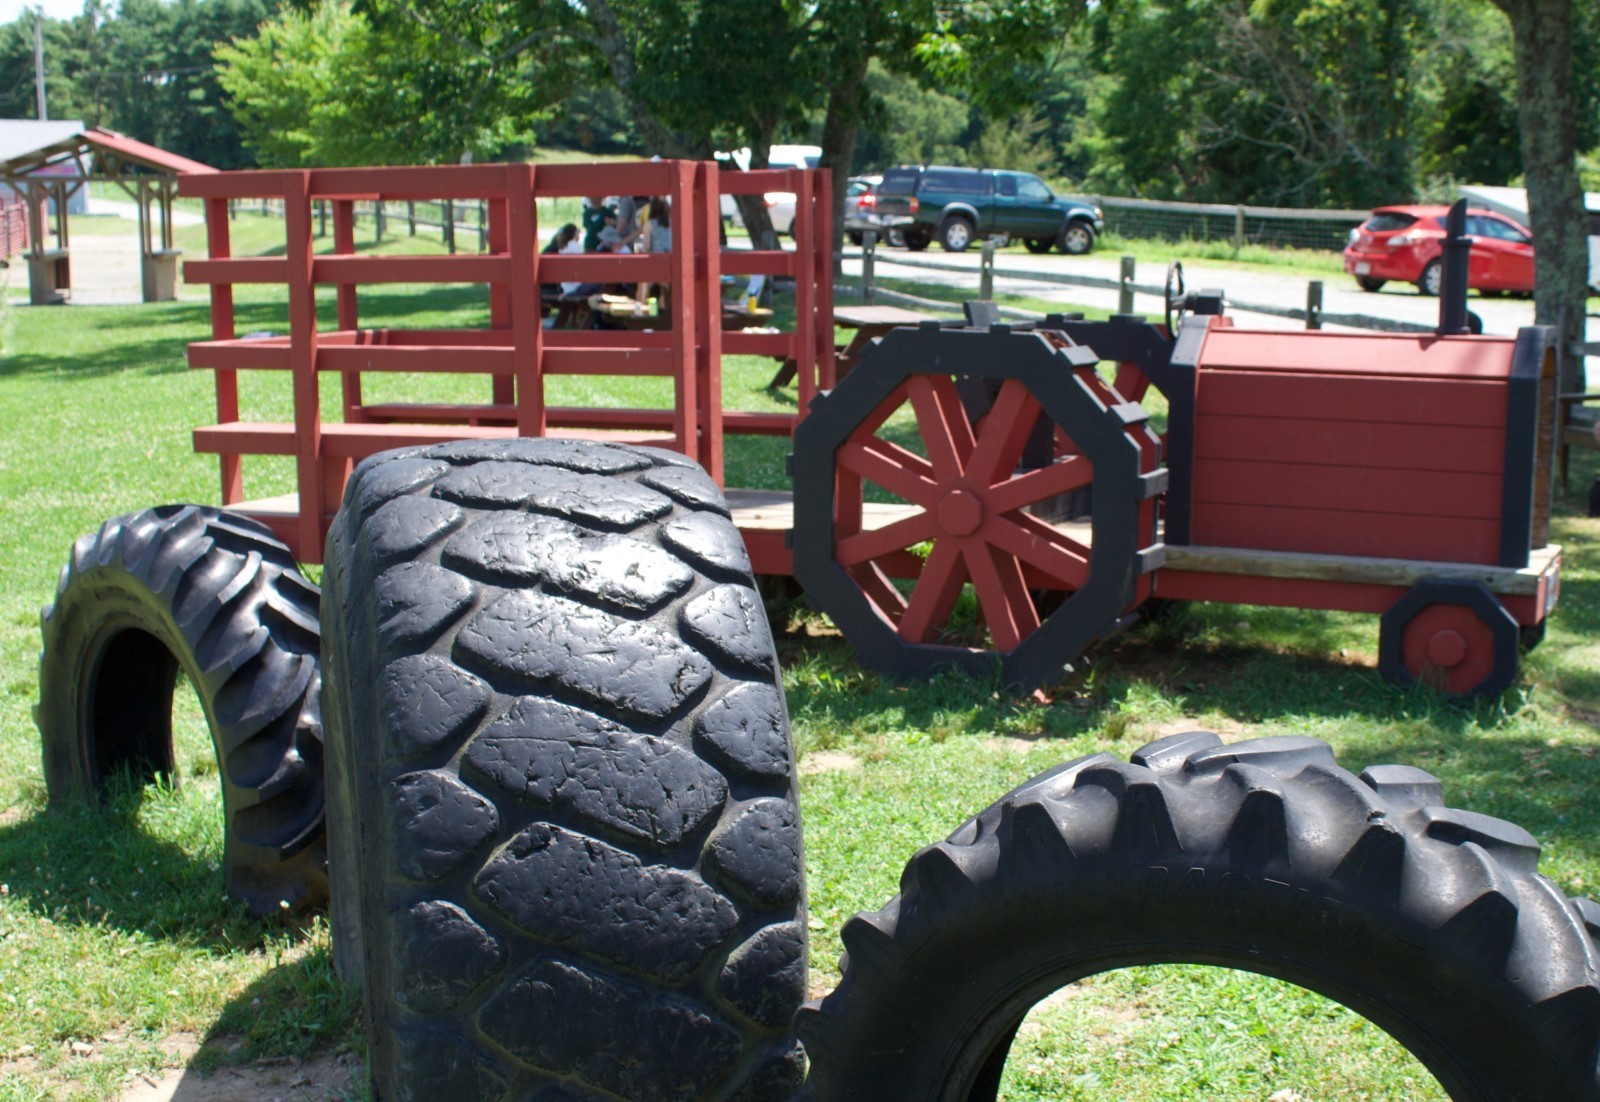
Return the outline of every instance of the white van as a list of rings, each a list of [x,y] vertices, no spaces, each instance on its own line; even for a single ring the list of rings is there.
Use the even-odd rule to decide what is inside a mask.
[[[770,168],[815,168],[819,166],[822,151],[820,146],[804,145],[773,145],[769,151],[768,162]],[[795,195],[791,192],[769,192],[764,196],[775,231],[781,235],[791,235],[795,216]],[[741,172],[750,168],[750,149],[744,148],[730,152],[715,154],[716,159],[723,164],[725,171],[730,165]],[[722,195],[720,201],[720,210],[723,220],[741,227],[743,223],[732,195]]]

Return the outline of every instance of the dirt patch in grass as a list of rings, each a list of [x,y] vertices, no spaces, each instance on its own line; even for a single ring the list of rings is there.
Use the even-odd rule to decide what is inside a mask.
[[[853,755],[837,751],[816,751],[805,756],[800,765],[799,769],[802,775],[813,775],[827,772],[856,770],[862,763]]]
[[[325,1054],[305,1061],[290,1057],[265,1059],[244,1065],[220,1068],[204,1074],[190,1068],[173,1068],[161,1073],[139,1074],[119,1097],[119,1102],[313,1102],[357,1098],[360,1064],[352,1054]],[[192,1035],[180,1035],[163,1042],[161,1047],[178,1055],[192,1056],[199,1048]]]

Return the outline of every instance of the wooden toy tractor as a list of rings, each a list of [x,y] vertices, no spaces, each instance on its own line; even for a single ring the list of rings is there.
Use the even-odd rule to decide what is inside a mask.
[[[1568,899],[1537,871],[1538,844],[1518,826],[1445,805],[1436,779],[1407,765],[1344,771],[1321,741],[1288,736],[1227,745],[1205,731],[1169,736],[1121,760],[1094,754],[1043,773],[911,858],[893,901],[846,924],[842,985],[807,1004],[807,922],[796,777],[779,670],[755,577],[794,574],[871,661],[901,675],[954,665],[1044,684],[1156,596],[1378,612],[1385,672],[1465,696],[1503,689],[1555,601],[1560,551],[1547,545],[1551,360],[1542,329],[1509,340],[1452,333],[1426,338],[1247,332],[1212,312],[1170,329],[1129,318],[896,330],[841,381],[834,377],[827,173],[719,174],[715,164],[608,165],[226,173],[183,181],[207,202],[213,256],[186,273],[213,286],[214,339],[191,347],[191,364],[217,373],[218,423],[194,431],[197,448],[221,455],[223,508],[171,505],[115,519],[77,543],[43,627],[39,720],[52,798],[93,796],[111,771],[171,772],[171,692],[180,670],[195,684],[210,720],[224,786],[229,888],[263,914],[330,898],[338,967],[364,994],[374,1096],[387,1100],[730,1102],[995,1099],[1010,1044],[1027,1009],[1064,983],[1128,964],[1189,961],[1260,971],[1329,995],[1391,1032],[1459,1099],[1600,1099],[1596,905]],[[671,195],[676,253],[665,256],[540,256],[535,199],[597,193]],[[487,203],[488,255],[432,258],[354,255],[354,202],[441,196]],[[653,332],[544,330],[538,285],[567,279],[665,283],[670,307]],[[362,329],[357,285],[430,279],[488,284],[487,329]],[[719,192],[796,191],[795,251],[741,252],[715,246]],[[720,354],[736,350],[796,361],[803,415],[741,414],[721,409]],[[718,288],[724,267],[794,279],[800,312],[789,333],[726,333]],[[580,409],[545,401],[548,377],[651,373],[674,381],[671,410]],[[721,486],[724,430],[794,436],[794,495]],[[362,375],[434,371],[485,375],[488,403],[369,401]],[[229,257],[227,199],[267,194],[286,203],[284,258]],[[258,338],[234,333],[233,284],[287,282],[288,334]],[[239,373],[277,371],[292,380],[293,422],[243,420]],[[256,453],[294,456],[297,493],[249,500],[241,460]],[[333,205],[334,253],[313,251],[312,202]],[[339,375],[343,421],[324,421],[321,376]],[[319,332],[315,289],[334,285],[338,329]],[[321,593],[300,579],[295,562],[325,561]],[[1166,433],[1152,432],[1143,401],[1161,395]],[[977,608],[977,635],[955,630],[962,601]]]

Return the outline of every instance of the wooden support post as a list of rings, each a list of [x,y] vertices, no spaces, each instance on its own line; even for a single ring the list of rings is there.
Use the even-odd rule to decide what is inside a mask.
[[[514,256],[510,243],[510,206],[515,200],[511,199],[509,189],[520,185],[520,177],[516,172],[508,176],[507,197],[493,199],[489,207],[489,249],[492,254]],[[488,290],[491,329],[510,330],[515,326],[512,303],[513,287],[512,283],[492,283]],[[491,376],[491,401],[497,405],[512,405],[515,400],[515,374]],[[530,232],[537,241],[537,221],[535,212],[535,223]],[[536,266],[538,254],[535,250],[532,261]]]
[[[224,204],[230,218],[235,208],[234,200],[206,199],[207,255],[209,259],[227,259],[231,254],[229,218],[223,218]],[[210,291],[210,316],[213,340],[232,340],[236,338],[233,284],[212,284]],[[239,406],[237,370],[218,368],[214,372],[218,424],[239,421]],[[221,454],[221,503],[226,506],[243,500],[242,457],[236,454]]]
[[[322,428],[317,371],[317,324],[313,281],[313,256],[309,193],[309,171],[289,172],[285,196],[286,254],[288,261],[289,318],[298,500],[297,543],[302,548],[321,547],[324,485],[321,457]]]
[[[406,204],[407,212],[408,236],[414,237],[416,233],[415,201],[409,199]]]
[[[534,197],[535,169],[531,164],[519,163],[506,165],[507,251],[510,256],[527,259],[513,267],[509,298],[513,338],[517,428],[518,434],[527,437],[542,437],[547,431],[542,358],[543,329],[539,287],[537,229]]]
[[[454,255],[456,251],[455,236],[455,213],[453,200],[447,199],[442,203],[441,214],[443,240],[449,253]]]
[[[327,233],[327,227],[328,205],[326,200],[316,200],[315,204],[317,215],[317,228],[316,235],[319,237],[326,237]]]
[[[694,164],[694,194],[698,205],[693,222],[695,265],[693,276],[695,301],[694,318],[698,339],[695,343],[695,373],[701,382],[700,393],[702,408],[702,446],[699,461],[720,486],[724,481],[721,365],[722,361],[721,254],[718,237],[721,227],[718,184],[720,169],[713,160]]]
[[[833,183],[831,169],[821,169],[818,175],[814,199],[816,225],[813,241],[811,268],[817,292],[814,310],[815,318],[815,334],[819,372],[819,388],[831,391],[836,383],[836,338],[834,322],[833,281]]]
[[[983,242],[980,252],[980,271],[979,292],[978,296],[980,300],[993,300],[993,290],[995,242],[990,239]]]
[[[1134,314],[1134,297],[1135,259],[1131,256],[1122,256],[1119,284],[1118,313],[1126,315]]]
[[[862,274],[861,293],[863,304],[872,304],[874,297],[875,258],[877,243],[877,233],[873,230],[866,230],[863,235]]]
[[[486,209],[486,202],[480,199],[477,204],[478,222],[478,251],[482,253],[487,252],[488,233]]]
[[[1306,329],[1311,330],[1320,330],[1322,326],[1323,298],[1324,283],[1319,280],[1308,281],[1307,291],[1306,314]]]
[[[356,251],[354,201],[346,199],[334,200],[334,255],[354,255]],[[365,420],[362,410],[362,390],[361,377],[358,372],[342,372],[341,377],[344,418],[347,422],[361,422]],[[353,331],[359,327],[359,317],[356,285],[345,283],[336,287],[338,327],[341,331]]]
[[[386,216],[384,200],[380,197],[374,201],[375,225],[375,241],[381,242],[386,232]]]
[[[1234,239],[1233,246],[1236,255],[1241,251],[1244,243],[1245,229],[1245,211],[1243,206],[1238,206],[1235,210]]]

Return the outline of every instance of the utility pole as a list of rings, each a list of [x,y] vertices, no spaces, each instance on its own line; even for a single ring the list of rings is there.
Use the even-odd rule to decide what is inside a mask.
[[[36,13],[34,24],[34,47],[36,70],[37,115],[40,122],[48,119],[46,100],[43,52],[42,27],[42,13]]]

